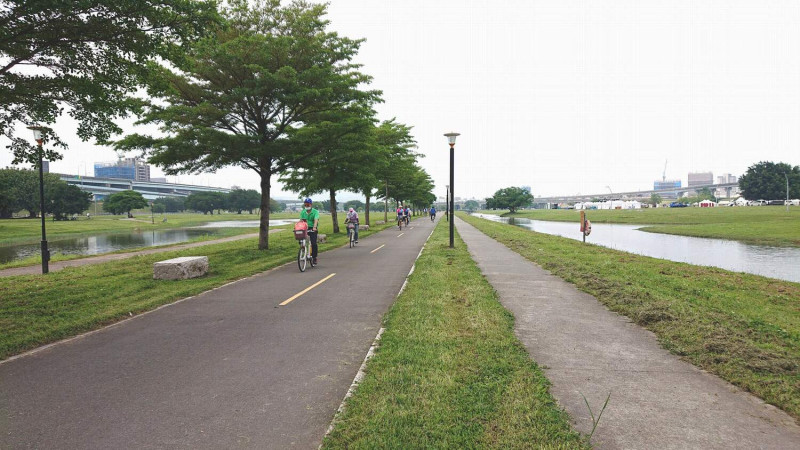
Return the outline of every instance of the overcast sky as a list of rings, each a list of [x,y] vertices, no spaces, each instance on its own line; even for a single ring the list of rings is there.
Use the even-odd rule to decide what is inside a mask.
[[[331,28],[351,38],[367,38],[357,59],[374,79],[372,87],[383,91],[385,103],[377,106],[381,120],[392,118],[412,126],[421,153],[427,156],[419,162],[434,178],[437,195],[442,196],[449,181],[449,153],[444,132],[461,132],[456,145],[455,196],[482,198],[510,185],[530,185],[534,195],[585,194],[650,189],[666,167],[666,178],[686,181],[688,172],[740,173],[760,160],[800,163],[800,1],[673,0],[433,1],[333,0],[329,10]],[[66,119],[58,127],[72,145],[62,161],[51,163],[51,171],[92,175],[92,162],[116,159],[114,153],[68,135],[73,128]],[[179,181],[213,186],[258,188],[257,176],[242,169],[226,169],[214,174],[179,177]],[[0,151],[0,167],[10,164],[10,151]],[[272,197],[295,198],[290,192]]]

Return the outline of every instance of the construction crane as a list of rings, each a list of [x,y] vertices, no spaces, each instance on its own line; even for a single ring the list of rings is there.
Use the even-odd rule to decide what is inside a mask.
[[[664,171],[663,169],[662,178],[662,182],[665,182],[666,177],[665,176],[667,164],[668,160],[665,160]]]

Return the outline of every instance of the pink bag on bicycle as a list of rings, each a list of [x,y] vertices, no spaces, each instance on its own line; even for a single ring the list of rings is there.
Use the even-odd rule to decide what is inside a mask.
[[[294,235],[296,240],[302,240],[306,239],[308,229],[308,225],[305,220],[301,220],[295,224],[294,229]]]

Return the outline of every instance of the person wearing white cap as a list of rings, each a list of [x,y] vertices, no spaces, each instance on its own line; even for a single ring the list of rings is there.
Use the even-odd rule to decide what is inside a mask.
[[[347,214],[346,223],[350,223],[354,225],[354,242],[358,244],[359,221],[359,217],[357,212],[351,206]]]

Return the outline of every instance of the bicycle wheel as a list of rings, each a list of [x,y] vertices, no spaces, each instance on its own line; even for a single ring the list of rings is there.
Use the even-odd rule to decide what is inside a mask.
[[[306,246],[301,244],[298,251],[298,256],[297,263],[298,261],[298,266],[301,272],[304,272],[306,268],[307,262],[308,261],[306,257]]]
[[[349,246],[351,249],[354,245],[354,240],[353,236],[354,234],[352,230],[353,229],[348,228],[348,232]]]
[[[402,229],[402,224],[403,222],[401,218],[399,221],[398,219],[398,226],[401,231]]]

